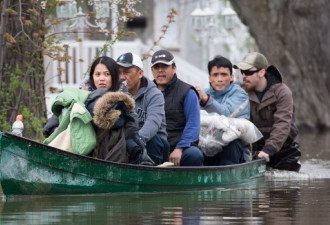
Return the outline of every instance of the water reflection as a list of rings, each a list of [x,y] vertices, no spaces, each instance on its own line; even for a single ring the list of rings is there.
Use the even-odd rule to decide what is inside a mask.
[[[258,179],[251,183],[237,187],[191,192],[165,193],[159,194],[134,194],[102,196],[77,196],[37,197],[31,197],[9,198],[3,204],[1,220],[3,222],[14,221],[20,224],[52,224],[56,223],[75,224],[181,224],[213,224],[232,223],[241,224],[253,222],[253,224],[261,224],[273,221],[276,217],[281,216],[281,221],[289,221],[293,218],[295,213],[292,209],[296,208],[300,193],[299,188],[274,188],[268,189],[266,179]]]
[[[2,202],[1,224],[130,224],[257,224],[327,224],[329,205],[329,190],[330,184],[329,180],[295,182],[262,180],[258,180],[253,186],[239,187],[191,192],[152,194],[128,194],[101,196],[73,196],[8,198],[6,202]]]
[[[1,221],[15,221],[20,224],[50,224],[57,223],[88,224],[155,224],[209,224],[213,221],[242,221],[248,218],[255,218],[254,213],[255,209],[254,205],[264,205],[269,201],[264,199],[265,193],[264,188],[255,188],[266,185],[264,179],[257,179],[252,190],[247,186],[245,187],[209,190],[204,191],[152,194],[137,194],[98,196],[77,196],[37,197],[33,198],[29,197],[9,198],[3,204]]]
[[[317,224],[327,224],[330,219],[328,213],[330,209],[330,135],[311,134],[307,136],[300,136],[300,142],[303,155],[301,160],[302,166],[301,172],[271,171],[266,173],[266,177],[237,186],[201,191],[149,194],[120,194],[99,196],[59,196],[25,197],[8,198],[0,202],[1,218],[0,224],[126,224],[214,224]]]

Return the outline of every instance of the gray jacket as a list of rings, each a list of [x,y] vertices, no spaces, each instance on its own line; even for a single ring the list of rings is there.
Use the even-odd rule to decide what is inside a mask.
[[[141,77],[141,86],[137,94],[133,97],[135,101],[135,110],[138,115],[140,131],[139,132],[140,137],[146,142],[150,140],[157,134],[166,140],[167,139],[166,124],[164,105],[164,97],[163,95],[152,81],[145,77]]]

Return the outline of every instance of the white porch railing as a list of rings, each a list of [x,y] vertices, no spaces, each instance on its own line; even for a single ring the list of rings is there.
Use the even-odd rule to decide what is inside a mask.
[[[72,59],[68,62],[61,62],[57,60],[52,59],[47,56],[44,57],[44,61],[46,73],[45,78],[45,92],[46,99],[47,109],[50,115],[51,105],[55,98],[57,94],[61,92],[67,87],[79,87],[80,83],[89,75],[88,69],[104,45],[106,41],[84,41],[79,43],[75,42],[62,42],[68,46],[66,52]],[[142,54],[142,44],[140,40],[134,41],[119,41],[104,54],[101,55],[108,55],[116,60],[119,55],[125,52],[130,51],[134,52],[137,54]]]
[[[79,86],[80,82],[88,75],[88,69],[102,48],[105,43],[104,41],[82,41],[84,42],[74,43],[64,42],[62,43],[68,46],[66,52],[72,59],[68,62],[62,62],[55,60],[51,59],[47,56],[44,58],[46,70],[46,76],[45,81],[46,87],[54,87],[61,91],[67,86]],[[107,55],[115,59],[121,54],[127,51],[131,51],[135,52],[140,55],[141,51],[141,46],[142,46],[140,41],[130,41],[124,42],[119,40],[115,45],[108,50],[105,55]]]

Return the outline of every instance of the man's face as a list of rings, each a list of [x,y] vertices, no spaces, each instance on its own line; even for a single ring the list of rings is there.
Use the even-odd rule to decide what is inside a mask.
[[[137,92],[140,86],[141,79],[143,75],[143,70],[139,69],[138,67],[134,66],[128,68],[120,66],[119,67],[119,78],[122,82],[124,79],[127,83],[127,87],[130,93],[133,94]]]
[[[173,77],[176,72],[176,66],[163,64],[164,63],[157,63],[159,64],[155,64],[151,69],[152,70],[153,76],[160,90],[164,90],[167,84],[171,81]]]
[[[246,91],[250,91],[255,90],[255,89],[259,82],[261,74],[262,71],[263,73],[263,70],[259,70],[255,67],[253,67],[248,70],[246,70],[246,72],[241,70],[243,81],[243,87]],[[254,73],[252,72],[255,71]]]
[[[218,91],[223,90],[228,86],[230,85],[230,84],[233,80],[233,76],[230,72],[230,70],[229,68],[213,66],[210,72],[209,79],[209,81],[214,90]]]

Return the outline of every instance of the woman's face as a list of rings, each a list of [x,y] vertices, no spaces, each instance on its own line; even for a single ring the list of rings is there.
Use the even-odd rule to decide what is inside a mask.
[[[97,65],[96,66],[93,74],[93,78],[95,86],[97,89],[102,88],[107,89],[107,90],[111,88],[112,84],[112,78],[110,73],[107,67],[103,64],[99,64]]]

